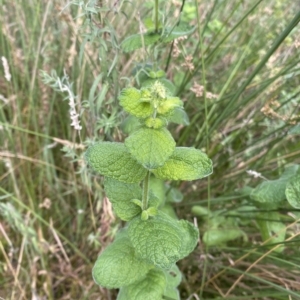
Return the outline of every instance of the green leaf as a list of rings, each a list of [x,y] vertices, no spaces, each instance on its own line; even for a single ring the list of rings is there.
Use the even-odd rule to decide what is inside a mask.
[[[182,125],[188,125],[190,124],[188,115],[186,113],[182,108],[175,108],[171,114],[171,115],[167,117],[168,121],[171,122]]]
[[[250,197],[256,201],[263,203],[267,205],[271,208],[275,208],[283,202],[286,198],[286,187],[291,178],[295,177],[299,172],[299,165],[295,164],[286,166],[284,171],[281,175],[279,179],[275,180],[271,180],[262,182],[255,188],[251,191]]]
[[[286,199],[285,192],[286,185],[287,183],[287,179],[279,179],[277,180],[263,181],[263,182],[253,189],[250,195],[252,199],[261,203],[267,204],[271,207],[276,207]]]
[[[104,186],[105,192],[110,201],[112,202],[113,208],[118,217],[125,221],[129,221],[130,220],[137,215],[141,213],[141,208],[132,201],[133,200],[142,199],[142,191],[139,185],[135,183],[135,184],[124,183],[111,178],[105,178],[104,182]]]
[[[152,266],[140,258],[136,257],[134,249],[130,241],[126,235],[122,234],[121,237],[117,238],[111,245],[107,247],[104,251],[98,258],[93,269],[93,277],[96,283],[103,287],[110,288],[118,288],[129,285],[145,276]]]
[[[166,214],[170,217],[176,220],[178,220],[178,218],[174,209],[171,204],[166,203],[163,207],[160,208],[161,211]]]
[[[179,292],[177,288],[169,288],[168,285],[164,293],[164,298],[162,299],[178,300],[180,300],[180,296]]]
[[[171,157],[169,158],[163,166],[153,170],[155,176],[161,179],[178,180],[194,180],[202,178],[207,176],[211,174],[213,170],[212,161],[208,158],[206,154],[199,150],[193,148],[177,147]]]
[[[157,215],[145,221],[142,220],[138,217],[129,222],[128,229],[128,233],[136,252],[141,258],[146,260],[163,269],[169,269],[175,262],[189,254],[194,248],[197,242],[198,238],[194,232],[198,229],[192,230],[192,224],[188,225],[186,221],[177,221],[165,214],[159,211]]]
[[[211,229],[205,232],[202,239],[204,243],[208,246],[219,246],[225,243],[243,236],[243,232],[238,228],[225,229],[219,228],[221,229]]]
[[[293,135],[299,135],[300,133],[300,124],[298,124],[294,126],[288,131],[288,134]]]
[[[287,183],[285,192],[287,199],[291,206],[297,209],[300,209],[300,175],[298,175],[294,177]]]
[[[178,189],[174,187],[170,187],[169,185],[166,185],[167,193],[167,197],[166,201],[170,203],[178,203],[182,201],[183,199],[183,195]]]
[[[158,269],[151,269],[148,273],[146,277],[141,280],[134,283],[128,286],[121,288],[118,295],[117,300],[161,300],[165,290],[166,286],[166,279],[165,275],[163,271]]]
[[[194,32],[195,28],[196,27],[192,27],[188,24],[183,22],[182,21],[179,25],[171,27],[166,27],[165,29],[163,41],[165,43],[170,42],[179,37],[188,35]]]
[[[198,228],[197,228],[191,223],[185,220],[182,220],[178,221],[178,225],[180,225],[183,233],[182,239],[181,258],[188,256],[195,248],[198,242],[199,237],[199,233]]]
[[[148,128],[141,128],[128,137],[125,141],[125,145],[133,157],[141,164],[148,169],[154,169],[158,167],[163,165],[173,152],[175,148],[175,142],[172,136],[167,129],[163,128],[157,130]]]
[[[132,183],[140,182],[146,175],[147,170],[140,165],[136,161],[130,154],[124,145],[125,144],[120,143],[104,142],[99,142],[89,147],[85,154],[85,158],[89,165],[96,171],[105,176],[110,177],[123,182]]]
[[[173,287],[173,288],[177,287],[180,283],[182,279],[182,274],[177,265],[175,263],[171,268],[170,270],[166,270],[164,271],[167,281],[167,286],[169,287]]]
[[[140,128],[141,126],[141,124],[138,118],[132,115],[127,116],[121,125],[122,132],[128,135],[132,132]]]
[[[280,214],[278,212],[274,212],[270,211],[272,212],[266,212],[260,213],[258,217],[257,218],[257,223],[260,229],[263,241],[267,241],[268,240],[267,244],[272,244],[281,243],[285,241],[286,229],[286,225],[281,222],[280,218]],[[284,249],[284,245],[283,245],[276,249],[276,252],[282,252]]]
[[[165,185],[163,180],[159,179],[154,176],[151,176],[150,179],[149,184],[149,188],[153,195],[159,199],[159,205],[164,205],[166,197],[165,194]]]
[[[140,91],[132,87],[130,87],[122,90],[119,96],[120,105],[123,107],[125,111],[139,118],[144,118],[149,117],[153,114],[154,110],[150,102],[146,102],[142,100],[143,93]]]
[[[161,33],[156,33],[152,31],[142,34],[135,34],[128,37],[121,43],[121,49],[125,52],[131,52],[137,49],[143,48],[143,44],[145,47],[152,45],[153,45],[159,41],[161,37]]]
[[[152,78],[149,78],[145,80],[142,80],[142,87],[144,88],[148,88],[152,86],[156,81],[160,82],[165,88],[167,91],[169,95],[174,95],[176,90],[176,88],[172,82],[165,78],[160,78],[156,79]]]

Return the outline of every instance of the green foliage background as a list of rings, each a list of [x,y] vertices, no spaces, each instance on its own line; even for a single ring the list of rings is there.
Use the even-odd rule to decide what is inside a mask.
[[[6,58],[12,80],[7,80],[2,58],[0,72],[0,298],[12,299],[115,299],[115,293],[96,287],[91,276],[91,271],[95,258],[113,239],[120,224],[103,192],[100,179],[87,173],[82,154],[93,140],[124,141],[119,125],[125,119],[117,100],[120,90],[129,83],[133,84],[132,69],[138,70],[137,62],[151,63],[159,60],[161,69],[167,68],[167,76],[176,86],[176,93],[183,101],[191,123],[185,127],[172,125],[171,129],[178,145],[203,149],[214,162],[214,174],[207,180],[178,183],[177,187],[184,195],[184,201],[174,205],[178,214],[191,221],[196,214],[191,209],[195,204],[222,216],[226,221],[223,228],[225,234],[237,228],[243,231],[247,239],[238,234],[236,239],[210,247],[200,244],[194,253],[179,266],[185,277],[180,287],[182,298],[221,299],[285,299],[290,295],[295,300],[299,295],[299,212],[288,205],[276,208],[284,222],[287,232],[284,252],[274,253],[262,245],[258,222],[245,204],[247,197],[246,188],[258,186],[265,179],[250,176],[246,171],[255,170],[270,180],[277,180],[283,174],[285,166],[300,162],[299,121],[299,61],[299,9],[296,1],[187,1],[180,18],[197,28],[187,39],[177,41],[170,53],[171,43],[154,49],[150,56],[143,50],[123,54],[119,46],[128,35],[139,32],[142,22],[147,23],[154,1],[137,1],[133,4],[125,1],[89,1],[103,8],[99,18],[85,1],[74,1],[72,6],[66,1],[0,1],[0,56]],[[76,108],[82,128],[79,134],[71,125],[67,91],[59,92],[58,77],[69,87],[75,97]],[[160,1],[160,12],[168,27],[177,21],[182,1]],[[201,236],[216,225],[197,218]],[[51,77],[40,76],[40,69],[50,74],[55,70]],[[266,213],[261,206],[254,212]],[[55,90],[45,84],[45,77]],[[244,188],[245,193],[235,192]]]

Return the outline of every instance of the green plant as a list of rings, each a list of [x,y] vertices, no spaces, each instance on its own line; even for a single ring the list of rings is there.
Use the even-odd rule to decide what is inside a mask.
[[[180,283],[180,279],[175,280],[174,276],[180,278],[180,272],[176,266],[176,262],[189,254],[196,246],[198,239],[198,229],[190,222],[176,219],[173,213],[162,211],[166,201],[166,193],[172,194],[169,188],[163,184],[163,180],[194,180],[202,178],[212,173],[212,163],[205,153],[194,148],[180,147],[175,147],[175,141],[166,127],[169,122],[174,120],[174,114],[182,115],[183,109],[183,102],[178,98],[173,96],[170,90],[164,84],[164,77],[156,78],[154,82],[140,89],[129,87],[123,89],[119,97],[120,103],[123,108],[131,117],[131,121],[134,125],[124,143],[106,142],[100,142],[90,146],[85,155],[88,164],[96,171],[105,177],[104,184],[104,189],[112,204],[116,214],[123,220],[129,222],[117,235],[115,240],[99,257],[93,269],[93,277],[99,285],[109,288],[120,288],[118,299],[160,299],[164,296],[179,299],[176,287]]]

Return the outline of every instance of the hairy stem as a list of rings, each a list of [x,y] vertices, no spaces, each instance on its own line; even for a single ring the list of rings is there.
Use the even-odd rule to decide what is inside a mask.
[[[148,171],[144,180],[143,185],[143,191],[142,206],[142,210],[146,210],[148,207],[148,196],[149,184],[150,172]]]

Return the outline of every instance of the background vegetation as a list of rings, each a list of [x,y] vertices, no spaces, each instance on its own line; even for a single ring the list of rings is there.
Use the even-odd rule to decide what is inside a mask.
[[[197,28],[187,39],[179,39],[149,54],[143,49],[127,54],[121,51],[119,45],[128,35],[144,30],[145,19],[152,16],[153,1],[72,1],[11,1],[1,0],[0,5],[0,54],[1,58],[0,83],[0,298],[9,299],[115,299],[115,294],[95,286],[91,274],[91,268],[99,252],[111,242],[120,223],[114,216],[109,202],[103,194],[100,179],[87,173],[82,157],[85,147],[93,140],[124,140],[120,125],[123,119],[117,99],[119,90],[130,83],[135,85],[131,72],[138,62],[149,63],[158,62],[160,68],[167,71],[167,77],[176,83],[178,96],[183,100],[190,119],[190,126],[174,126],[172,130],[179,145],[191,146],[205,150],[214,163],[214,173],[206,180],[178,183],[185,200],[174,206],[178,214],[193,221],[192,205],[200,205],[219,212],[226,218],[235,220],[245,236],[208,248],[202,242],[190,257],[179,264],[186,277],[180,287],[182,299],[300,299],[299,212],[289,206],[279,208],[287,230],[284,252],[275,253],[263,246],[255,219],[249,214],[236,211],[245,205],[245,196],[235,191],[246,186],[254,187],[265,179],[277,179],[287,164],[300,162],[300,146],[298,130],[300,96],[300,31],[299,27],[300,13],[297,1],[280,0],[270,1],[221,1],[186,1],[181,14],[182,0],[160,1],[161,16],[166,24],[175,24],[179,17]],[[201,236],[206,229],[202,219],[197,218]],[[246,171],[253,170],[262,175],[253,177]],[[225,236],[229,228],[223,228]]]

